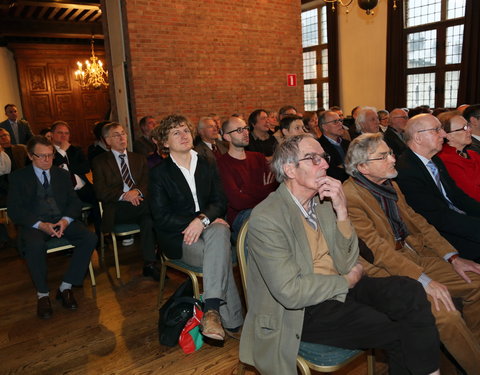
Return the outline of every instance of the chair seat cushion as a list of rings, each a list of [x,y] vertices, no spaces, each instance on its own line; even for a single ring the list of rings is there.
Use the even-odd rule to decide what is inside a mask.
[[[47,249],[51,249],[59,247],[68,246],[72,244],[67,240],[68,239],[61,237],[63,238],[52,238],[47,241]]]
[[[203,268],[201,267],[195,267],[187,264],[180,260],[176,259],[169,259],[168,262],[172,263],[180,267],[185,268],[191,271],[198,273],[203,273]]]
[[[113,231],[115,234],[122,233],[130,232],[135,231],[140,231],[140,226],[137,224],[131,223],[128,224],[118,224],[114,225]]]
[[[344,349],[326,345],[310,343],[301,341],[300,346],[298,354],[308,361],[316,365],[321,366],[334,366],[339,364],[347,360],[361,352],[360,350]]]

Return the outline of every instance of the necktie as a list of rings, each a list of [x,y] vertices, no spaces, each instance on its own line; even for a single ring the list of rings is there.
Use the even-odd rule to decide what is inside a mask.
[[[434,179],[435,182],[439,190],[444,196],[447,201],[449,208],[459,213],[464,214],[466,213],[455,206],[453,204],[447,196],[443,194],[442,184],[441,183],[438,169],[436,165],[430,160],[427,164],[428,169],[432,172]]]
[[[20,143],[18,131],[18,126],[17,122],[12,122],[11,125],[14,135],[15,141],[17,144]]]
[[[126,155],[124,154],[119,155],[119,156],[121,160],[121,170],[122,178],[126,185],[131,189],[133,188],[134,184],[133,180],[132,180],[128,166],[125,161],[125,159]]]
[[[46,171],[44,171],[42,172],[43,176],[43,182],[42,184],[45,189],[48,189],[49,185],[49,183]]]
[[[213,153],[217,153],[218,152],[218,148],[215,143],[212,143],[212,149]]]

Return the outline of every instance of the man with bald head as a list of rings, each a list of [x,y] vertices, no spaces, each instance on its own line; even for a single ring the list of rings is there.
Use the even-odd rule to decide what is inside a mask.
[[[480,260],[480,203],[466,195],[455,183],[449,174],[444,164],[436,154],[441,151],[446,134],[437,118],[429,114],[420,114],[410,119],[407,123],[405,131],[405,138],[409,149],[405,150],[398,160],[397,165],[398,174],[397,181],[410,206],[417,212],[425,217],[458,251],[461,257],[479,262]],[[458,255],[454,254],[444,259],[452,263]]]
[[[355,120],[356,128],[357,126],[357,131],[363,133],[361,134],[368,133],[375,133],[379,132],[380,127],[380,123],[378,117],[376,109],[372,107],[363,107],[357,112],[357,116]]]
[[[218,158],[217,162],[220,175],[228,199],[227,220],[231,227],[233,241],[235,241],[238,233],[244,221],[250,216],[251,210],[277,188],[278,184],[275,180],[264,155],[258,152],[245,151],[245,147],[249,145],[249,131],[245,121],[237,117],[231,117],[222,127],[224,139],[229,142],[229,147],[228,152]]]
[[[397,108],[390,112],[389,118],[388,125],[387,129],[384,134],[384,140],[387,144],[392,150],[394,154],[397,159],[407,148],[404,139],[403,135],[408,118],[408,114],[405,110],[400,108]]]

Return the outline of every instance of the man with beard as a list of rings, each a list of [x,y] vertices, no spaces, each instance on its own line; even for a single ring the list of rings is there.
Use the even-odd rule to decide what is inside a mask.
[[[263,154],[256,152],[245,151],[245,147],[249,145],[249,133],[248,128],[244,121],[236,117],[232,117],[223,124],[223,138],[229,142],[229,148],[228,152],[218,158],[217,163],[219,171],[228,200],[227,215],[227,222],[231,225],[232,231],[232,238],[235,242],[238,233],[243,223],[249,216],[253,208],[270,194],[278,186]]]

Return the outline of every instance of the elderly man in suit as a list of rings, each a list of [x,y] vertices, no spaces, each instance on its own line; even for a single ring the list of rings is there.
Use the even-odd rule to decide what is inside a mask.
[[[237,338],[243,321],[241,303],[233,275],[231,256],[230,233],[229,226],[223,219],[226,212],[226,201],[216,167],[193,151],[192,124],[183,116],[171,115],[163,119],[158,127],[153,132],[153,138],[170,154],[163,162],[151,170],[150,183],[151,205],[155,228],[164,254],[170,258],[179,259],[192,266],[203,267],[203,279],[205,308],[201,326],[203,335],[220,341],[224,340],[225,333]]]
[[[348,178],[344,168],[344,161],[347,150],[350,143],[348,140],[344,140],[342,137],[344,133],[343,122],[338,113],[330,110],[321,113],[319,117],[319,125],[322,132],[322,136],[319,139],[320,144],[326,153],[330,155],[329,167],[327,171],[327,175],[343,182]]]
[[[407,123],[405,131],[405,138],[409,149],[404,151],[397,161],[396,168],[398,172],[397,182],[409,205],[418,213],[425,217],[429,223],[433,225],[458,251],[463,258],[480,261],[480,203],[467,195],[458,187],[450,176],[444,164],[436,154],[442,150],[443,145],[446,134],[437,118],[430,114],[420,114],[410,119]]]
[[[98,238],[91,232],[81,222],[76,220],[81,214],[81,203],[73,189],[69,174],[65,171],[52,165],[54,154],[54,149],[51,143],[42,136],[34,136],[27,145],[28,155],[33,164],[12,173],[10,180],[10,190],[8,198],[8,213],[13,222],[19,226],[20,252],[24,257],[36,288],[38,297],[37,314],[40,318],[51,318],[52,312],[47,281],[46,250],[46,241],[53,237],[65,237],[75,246],[69,267],[57,292],[56,298],[60,300],[65,308],[75,310],[78,306],[72,291],[72,285],[81,285]]]
[[[256,207],[251,214],[247,240],[249,252],[247,278],[249,306],[240,344],[240,360],[253,365],[263,374],[295,374],[295,361],[301,340],[351,349],[373,347],[387,350],[391,374],[419,374],[438,373],[439,349],[438,336],[424,291],[416,281],[403,277],[376,279],[363,277],[363,268],[358,262],[358,239],[348,218],[346,199],[340,182],[326,175],[328,166],[322,146],[310,135],[301,135],[289,139],[277,148],[272,161],[272,167],[281,186]]]
[[[372,254],[368,262],[363,262],[368,276],[381,277],[392,275],[407,276],[420,282],[424,287],[432,306],[432,312],[435,317],[442,342],[468,374],[476,374],[480,372],[480,265],[468,260],[460,258],[456,249],[448,242],[420,215],[408,206],[397,184],[391,181],[397,174],[395,167],[395,158],[385,142],[381,133],[360,135],[350,145],[346,159],[346,170],[351,176],[344,184],[350,218],[360,238],[366,243]],[[463,303],[463,313],[466,323],[459,312],[454,307],[451,296],[461,299]]]
[[[480,154],[480,104],[474,104],[476,105],[471,105],[466,108],[463,113],[463,116],[471,126],[471,130],[472,142],[467,148],[476,152]]]
[[[148,170],[145,156],[127,151],[128,142],[126,130],[121,124],[113,122],[103,126],[102,135],[111,151],[98,155],[93,162],[93,172],[94,188],[97,198],[103,205],[102,231],[107,232],[113,231],[114,224],[138,223],[141,229],[140,234],[142,251],[144,262],[143,275],[159,281],[159,271],[156,266],[155,241],[152,222],[148,202]]]
[[[408,148],[404,140],[403,135],[408,118],[408,114],[405,110],[400,108],[395,108],[390,114],[388,122],[388,127],[384,133],[384,140],[391,149],[396,157],[400,156],[404,151]]]
[[[198,154],[206,159],[211,163],[216,164],[216,157],[225,154],[228,150],[228,143],[218,139],[219,135],[219,130],[213,118],[209,117],[202,117],[199,121],[197,128],[198,136],[195,143],[194,149]]]
[[[147,156],[151,155],[156,151],[156,147],[155,143],[151,140],[151,132],[158,124],[153,116],[144,116],[139,122],[139,126],[142,134],[139,138],[134,141],[133,146],[133,151],[140,154]]]
[[[18,119],[18,111],[17,107],[13,104],[8,104],[4,106],[5,110],[5,114],[7,118],[4,122],[0,123],[0,128],[4,128],[6,130],[10,133],[11,141],[12,144],[26,144],[33,135],[28,122],[24,120]]]

